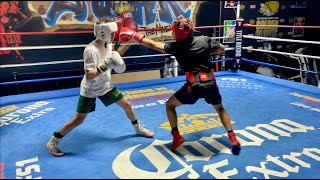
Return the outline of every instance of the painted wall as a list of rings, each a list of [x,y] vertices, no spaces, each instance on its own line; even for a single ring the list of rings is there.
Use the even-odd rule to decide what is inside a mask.
[[[236,17],[236,8],[231,7],[236,5],[237,1],[120,1],[85,1],[0,1],[0,32],[43,32],[92,31],[95,18],[106,16],[121,21],[127,25],[140,29],[147,28],[168,28],[174,16],[181,14],[193,20],[196,26],[207,26],[223,24],[232,24]],[[295,25],[301,24],[308,25],[319,25],[319,20],[313,17],[320,3],[316,1],[241,1],[241,17],[245,18],[245,23],[260,24],[268,24]],[[57,61],[76,60],[82,59],[83,48],[68,48],[32,50],[0,50],[0,65],[14,65]],[[50,65],[2,68],[0,82],[18,80],[77,75],[83,75],[83,62]],[[93,34],[81,34],[19,35],[1,35],[1,47],[43,46],[52,45],[89,44],[94,38]],[[316,30],[306,29],[255,28],[245,30],[244,34],[252,34],[257,36],[276,37],[292,39],[319,40]],[[151,68],[143,63],[150,62],[152,67],[163,67],[164,57],[145,58],[127,59],[128,70]],[[123,45],[118,49],[123,56],[147,55],[160,53],[137,45]],[[172,40],[171,31],[145,32],[146,37],[161,41]],[[201,34],[212,36],[219,36],[232,35],[232,29],[204,29],[200,30]],[[277,42],[272,44],[272,50],[288,52],[293,45]],[[245,42],[242,46],[253,45],[263,48],[263,42],[252,41]],[[261,56],[254,53],[244,53],[245,57],[262,60]],[[221,42],[228,46],[233,47],[233,38]],[[233,52],[227,52],[228,56],[233,57]],[[285,59],[283,63],[289,63]]]
[[[95,19],[104,16],[121,21],[127,26],[135,26],[139,29],[149,28],[168,28],[174,16],[181,14],[191,19],[195,19],[201,2],[189,1],[124,1],[120,4],[119,1],[3,1],[0,3],[1,15],[1,32],[49,32],[87,30],[92,30]],[[3,65],[35,63],[56,61],[77,60],[82,59],[82,54],[83,48],[62,48],[58,49],[28,50],[5,50],[0,52],[1,64]],[[94,38],[93,33],[87,34],[75,34],[59,35],[55,34],[47,35],[7,35],[1,36],[1,43],[3,47],[40,46],[55,45],[83,44],[89,44]],[[11,72],[18,72],[18,74],[37,72],[57,71],[76,70],[82,70],[83,62],[77,63],[42,66],[33,66],[1,69],[5,72],[0,81],[11,81],[15,79]],[[119,48],[120,53],[124,56],[135,55],[145,55],[159,53],[136,46],[124,45]],[[145,32],[146,37],[159,40],[172,40],[171,32],[167,31]],[[130,59],[128,63],[130,70],[130,64],[136,64],[135,59]],[[157,62],[164,59],[152,58],[151,61]],[[142,58],[139,62],[150,61]]]

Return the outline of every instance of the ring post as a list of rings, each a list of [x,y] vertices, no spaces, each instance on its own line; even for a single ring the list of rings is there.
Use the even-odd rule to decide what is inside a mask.
[[[235,69],[239,69],[241,64],[242,52],[242,45],[243,31],[243,27],[242,25],[244,20],[242,18],[238,18],[236,19],[235,36],[235,56],[234,67]]]
[[[235,52],[234,63],[234,67],[237,71],[240,68],[242,55],[242,47],[243,29],[243,21],[245,21],[241,18],[240,17],[240,1],[238,1],[237,8],[236,19],[235,36]]]

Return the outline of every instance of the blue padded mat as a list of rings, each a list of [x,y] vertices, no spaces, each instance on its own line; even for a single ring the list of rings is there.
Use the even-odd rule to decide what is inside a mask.
[[[250,73],[241,71],[235,72],[216,72],[217,80],[223,100],[223,103],[231,118],[233,127],[242,145],[242,150],[238,156],[232,154],[226,132],[212,106],[201,99],[193,105],[180,106],[176,109],[178,114],[179,128],[186,141],[174,154],[169,150],[172,139],[165,109],[165,101],[184,84],[185,77],[178,77],[118,84],[116,85],[130,100],[138,118],[145,126],[155,132],[154,138],[145,138],[134,135],[134,129],[121,108],[115,104],[106,108],[98,99],[95,113],[90,113],[82,125],[76,128],[63,138],[59,145],[66,154],[62,157],[52,157],[45,147],[53,132],[58,130],[62,125],[74,116],[77,104],[79,89],[71,89],[11,96],[1,97],[1,119],[0,123],[1,137],[1,176],[6,179],[25,178],[61,179],[66,178],[107,178],[116,179],[120,178],[183,179],[189,178],[214,179],[220,178],[240,179],[257,179],[320,178],[320,90],[316,87]]]

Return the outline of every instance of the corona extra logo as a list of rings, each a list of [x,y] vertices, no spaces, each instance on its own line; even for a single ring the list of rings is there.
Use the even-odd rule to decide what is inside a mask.
[[[178,119],[179,131],[181,135],[200,131],[208,129],[210,129],[223,126],[217,113],[209,113],[207,114],[196,114],[192,115],[186,114],[182,114],[180,118],[179,116]],[[171,129],[169,122],[165,122],[160,127],[168,130],[172,130]],[[232,124],[235,122],[231,121]]]
[[[228,159],[218,162],[219,157],[212,161],[211,158],[219,154],[226,157],[231,154],[231,148],[225,145],[225,140],[227,133],[221,134],[208,134],[205,136],[199,137],[197,141],[188,141],[183,143],[180,147],[176,149],[177,154],[172,152],[168,147],[173,140],[161,140],[157,139],[147,146],[140,146],[143,144],[137,144],[130,147],[120,153],[114,160],[112,164],[112,169],[115,175],[120,179],[174,179],[179,178],[198,179],[202,179],[202,175],[209,173],[212,175],[212,179],[230,179],[227,177],[236,175],[240,172],[235,168],[222,172],[218,169],[227,169],[227,167],[220,167],[229,165]],[[288,138],[293,137],[292,134],[301,133],[305,133],[316,130],[313,126],[303,125],[288,119],[277,119],[267,124],[257,124],[254,126],[249,126],[241,130],[234,130],[243,149],[247,146],[254,148],[263,149],[263,146],[270,146],[269,143],[273,143],[272,146],[276,147],[280,141],[284,141]],[[284,178],[289,176],[288,172],[298,172],[299,168],[293,171],[292,167],[279,160],[279,156],[273,158],[267,154],[267,161],[260,162],[261,167],[257,167],[249,164],[245,166],[246,173],[250,173],[251,177],[259,173],[262,178],[268,179],[270,175]],[[218,114],[201,114],[199,115],[187,116],[183,122],[185,124],[190,121],[190,123],[196,123],[217,115]],[[303,148],[304,154],[319,161],[320,157],[320,150],[316,148],[309,148]],[[289,155],[284,155],[285,159],[295,159],[302,154],[294,152]],[[267,163],[274,163],[283,168],[288,168],[282,172],[278,171],[279,167],[271,166]],[[270,169],[270,167],[278,168],[276,169]],[[261,178],[252,178],[256,180]],[[268,141],[268,144],[263,143]],[[263,152],[268,154],[270,152]]]

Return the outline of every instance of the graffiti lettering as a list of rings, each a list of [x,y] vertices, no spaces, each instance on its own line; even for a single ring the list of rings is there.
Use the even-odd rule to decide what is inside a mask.
[[[22,43],[21,40],[21,35],[6,35],[4,36],[8,44],[21,44]]]
[[[47,10],[46,16],[44,19],[45,23],[46,23],[50,26],[54,26],[61,15],[65,13],[66,12],[70,12],[74,13],[74,15],[75,19],[81,22],[85,21],[87,19],[88,11],[88,6],[86,2],[87,1],[53,1],[50,6],[48,12]]]
[[[191,12],[190,6],[187,11],[183,11],[183,10],[178,2],[179,1],[159,1],[159,4],[162,10],[166,10],[167,8],[167,11],[160,11],[160,20],[169,23],[171,23],[172,19],[173,20],[171,12],[173,12],[173,16],[175,17],[181,14],[182,15],[188,18],[190,18]]]
[[[156,20],[164,22],[169,23],[173,20],[173,18],[181,14],[190,19],[191,13],[191,1],[184,1],[184,7],[188,6],[186,12],[181,6],[178,1],[154,1],[156,2],[148,1],[128,1],[128,4],[130,4],[130,11],[132,11],[133,17],[136,24],[141,25],[148,25],[154,23]],[[52,26],[56,25],[60,17],[65,13],[69,12],[74,13],[75,20],[81,22],[85,21],[88,17],[89,8],[87,1],[52,1],[52,2],[45,16],[44,21],[48,26]],[[121,7],[121,3],[114,3],[117,1],[91,1],[90,7],[92,13],[94,17],[98,19],[104,16],[106,16],[111,19],[118,15],[116,9]],[[155,18],[158,17],[158,19]]]
[[[158,35],[158,33],[160,34],[167,33],[170,31],[168,30],[164,30],[162,31],[147,31],[146,34],[147,37],[154,35]],[[160,25],[162,24],[156,23],[156,28],[152,28],[141,26],[139,27],[142,29],[151,29],[166,28],[170,28],[170,25],[162,26]]]
[[[113,10],[115,8],[114,1],[91,1],[91,8],[94,15],[98,20],[100,18],[106,16],[111,19],[113,18],[115,14]]]

